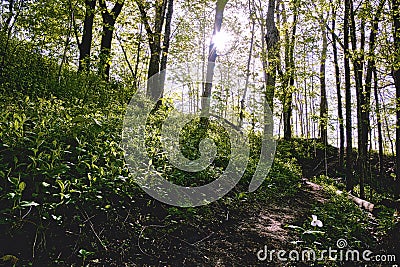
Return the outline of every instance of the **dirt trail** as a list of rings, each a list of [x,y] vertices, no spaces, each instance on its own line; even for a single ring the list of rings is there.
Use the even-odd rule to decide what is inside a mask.
[[[234,224],[224,224],[218,233],[216,233],[203,242],[198,245],[197,249],[201,251],[202,257],[197,257],[196,264],[200,260],[202,264],[213,266],[247,266],[263,265],[267,264],[259,261],[256,255],[258,251],[267,245],[269,249],[289,249],[295,246],[289,242],[297,240],[294,232],[284,226],[290,224],[301,226],[303,219],[311,216],[310,211],[311,207],[318,202],[325,202],[328,198],[321,188],[312,188],[304,186],[294,197],[279,203],[266,203],[261,207],[254,209],[250,216],[243,216]],[[188,257],[184,263],[195,263]]]

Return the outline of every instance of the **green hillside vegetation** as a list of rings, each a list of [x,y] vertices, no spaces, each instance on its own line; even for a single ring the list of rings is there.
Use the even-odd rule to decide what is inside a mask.
[[[245,193],[258,162],[261,142],[261,133],[249,132],[252,153],[245,174],[238,185],[230,193],[214,203],[196,208],[179,208],[160,203],[147,195],[135,183],[126,166],[120,144],[123,119],[128,102],[136,89],[122,82],[105,82],[93,73],[78,73],[73,69],[65,66],[61,69],[54,59],[38,54],[28,42],[11,40],[0,78],[0,202],[0,254],[5,265],[16,262],[16,266],[82,266],[165,265],[215,265],[222,256],[217,248],[209,243],[211,233],[223,240],[232,241],[231,251],[240,251],[230,233],[236,231],[242,222],[262,212],[272,216],[282,208],[293,209],[298,216],[285,226],[291,237],[281,244],[281,248],[296,243],[305,246],[325,247],[336,244],[336,239],[345,238],[353,248],[379,248],[395,224],[394,210],[384,207],[372,224],[370,216],[344,196],[337,196],[334,191],[345,186],[333,178],[342,177],[343,171],[337,167],[337,148],[324,145],[317,140],[294,139],[290,141],[279,140],[275,160],[266,180],[255,193]],[[164,176],[174,183],[189,186],[198,186],[217,179],[229,162],[230,145],[226,134],[212,120],[206,134],[218,144],[218,154],[212,165],[202,172],[190,173],[174,169],[158,147],[160,122],[173,107],[166,98],[147,123],[153,130],[147,132],[146,140],[155,167],[164,171]],[[187,125],[180,141],[184,155],[193,159],[199,157],[198,144],[205,134],[196,121]],[[391,195],[390,191],[381,189],[379,177],[374,173],[369,184],[372,202]],[[319,193],[326,201],[318,202],[313,192],[303,184],[303,176],[325,186],[325,193]],[[323,232],[316,231],[309,225],[313,213],[327,225]],[[258,263],[254,252],[243,252],[237,263]],[[269,240],[260,236],[245,236],[261,248]],[[327,157],[327,174],[319,161]]]

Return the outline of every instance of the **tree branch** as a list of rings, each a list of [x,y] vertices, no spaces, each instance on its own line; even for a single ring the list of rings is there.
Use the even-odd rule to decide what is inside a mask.
[[[152,44],[153,42],[153,32],[149,23],[149,21],[146,10],[145,9],[141,2],[141,0],[135,0],[136,3],[138,7],[140,14],[142,22],[144,25],[146,30],[149,43]]]

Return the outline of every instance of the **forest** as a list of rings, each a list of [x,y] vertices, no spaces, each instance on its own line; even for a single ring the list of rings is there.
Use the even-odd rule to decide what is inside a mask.
[[[397,266],[400,262],[400,64],[400,0],[56,0],[0,0],[0,266]]]

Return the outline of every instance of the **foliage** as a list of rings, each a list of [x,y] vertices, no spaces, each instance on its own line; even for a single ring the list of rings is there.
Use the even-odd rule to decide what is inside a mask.
[[[102,251],[109,247],[114,247],[120,235],[139,236],[143,225],[152,221],[166,220],[170,231],[178,231],[178,221],[193,221],[197,224],[207,223],[219,225],[224,219],[215,212],[226,209],[241,210],[243,202],[252,203],[257,200],[283,198],[296,192],[301,172],[295,160],[282,157],[276,159],[270,173],[258,194],[252,197],[244,192],[258,163],[261,135],[250,134],[251,156],[246,173],[238,187],[212,207],[207,206],[196,209],[170,208],[150,199],[134,184],[125,164],[122,150],[120,146],[122,123],[128,97],[132,93],[117,83],[106,84],[92,74],[76,74],[67,68],[63,69],[59,77],[57,66],[51,59],[33,52],[28,44],[17,47],[19,53],[10,58],[2,76],[0,90],[4,93],[0,103],[0,213],[1,243],[28,244],[22,247],[12,246],[7,248],[8,253],[17,257],[22,264],[49,264],[49,260],[54,263],[78,262],[85,263],[101,255]],[[229,162],[230,144],[227,134],[218,124],[211,122],[206,134],[196,121],[189,123],[181,133],[180,141],[183,154],[189,158],[194,159],[199,156],[198,144],[206,136],[214,140],[218,148],[217,157],[211,166],[202,172],[191,174],[172,168],[159,147],[159,136],[161,123],[171,109],[169,100],[165,99],[163,104],[148,120],[147,146],[156,166],[163,169],[166,176],[175,183],[194,186],[207,183],[219,177]],[[32,259],[28,248],[33,248],[38,256]],[[131,244],[126,240],[121,245],[125,251]],[[29,72],[33,65],[39,65],[40,70]],[[0,246],[0,254],[6,248]],[[99,232],[99,226],[106,230]],[[56,257],[61,252],[63,257]]]
[[[18,41],[14,39],[9,40],[8,46],[5,46],[6,38],[0,32],[0,43],[3,47],[8,47],[8,51],[3,51],[2,58],[4,60],[1,64],[0,80],[1,84],[0,89],[1,94],[5,96],[27,96],[45,98],[53,96],[59,99],[69,101],[80,101],[84,103],[106,107],[110,102],[121,103],[127,103],[134,92],[131,88],[115,81],[107,83],[93,73],[78,73],[71,67],[67,66],[61,69],[55,60],[50,57],[39,54],[33,44],[28,42]]]

